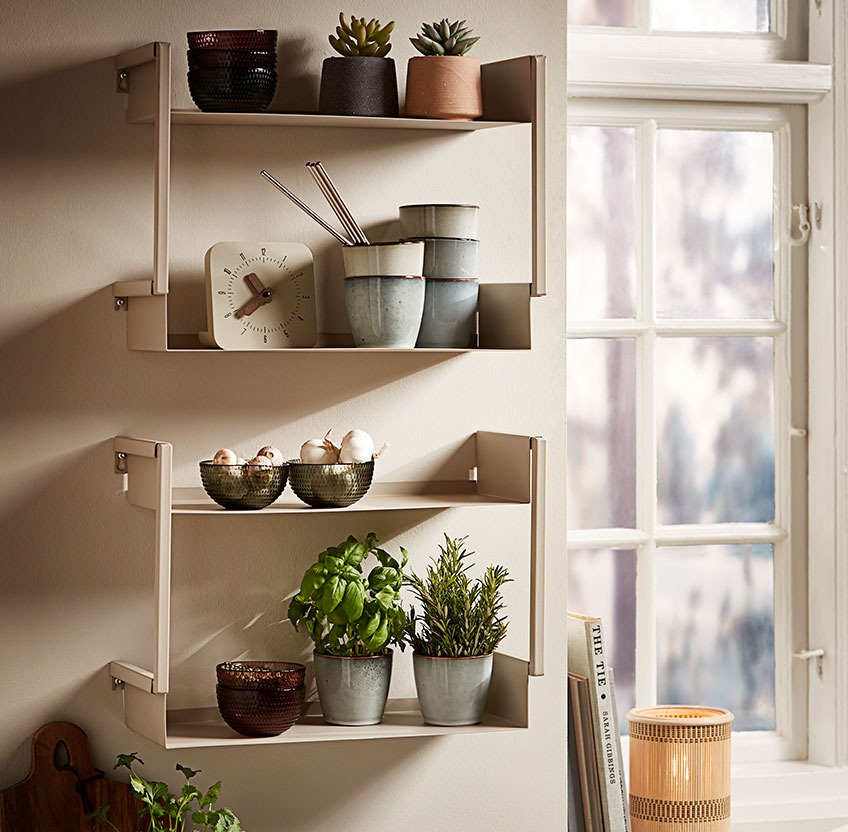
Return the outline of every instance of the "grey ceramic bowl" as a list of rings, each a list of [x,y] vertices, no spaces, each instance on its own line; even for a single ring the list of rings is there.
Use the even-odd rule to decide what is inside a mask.
[[[424,249],[423,273],[426,278],[478,278],[478,261],[479,241],[475,239],[429,237],[423,238]]]
[[[400,206],[399,215],[403,237],[409,238],[425,238],[429,237],[450,238],[477,238],[479,206],[467,204],[443,204],[421,204]]]
[[[425,301],[425,279],[420,276],[384,276],[355,276],[345,278],[345,295],[348,317],[355,346],[371,348],[414,348],[419,332]]]
[[[461,349],[469,346],[469,340],[474,327],[478,296],[478,281],[474,278],[426,278],[426,285],[424,310],[416,347],[440,347],[457,348]]]

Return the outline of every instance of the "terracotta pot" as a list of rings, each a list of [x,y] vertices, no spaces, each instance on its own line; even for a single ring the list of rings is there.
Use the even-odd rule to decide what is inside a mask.
[[[398,98],[396,72],[393,59],[385,57],[334,57],[323,60],[319,99],[319,112],[323,114],[388,117],[396,117],[398,113]]]
[[[405,116],[414,117],[454,120],[473,120],[482,116],[482,100],[480,64],[477,59],[466,56],[417,56],[408,60],[407,74]]]

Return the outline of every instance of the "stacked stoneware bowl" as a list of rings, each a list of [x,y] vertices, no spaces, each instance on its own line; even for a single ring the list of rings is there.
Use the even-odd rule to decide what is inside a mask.
[[[188,84],[193,101],[203,112],[262,112],[269,106],[276,90],[277,78],[276,30],[220,30],[188,33]]]
[[[219,711],[225,722],[237,733],[251,737],[265,737],[276,736],[291,728],[300,717],[304,702],[305,666],[299,663],[276,661],[228,661],[216,666],[217,679],[216,692]]]
[[[406,241],[420,241],[424,243],[423,274],[425,278],[425,299],[421,325],[415,346],[426,348],[469,348],[476,319],[478,292],[478,259],[479,255],[478,224],[479,207],[475,205],[443,204],[402,205],[399,210],[402,232]]]

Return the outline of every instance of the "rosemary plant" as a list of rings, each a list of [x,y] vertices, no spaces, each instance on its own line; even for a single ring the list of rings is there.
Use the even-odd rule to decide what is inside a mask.
[[[413,574],[406,576],[405,581],[420,604],[421,614],[417,614],[414,607],[410,610],[407,621],[407,637],[417,654],[434,657],[467,657],[488,655],[494,651],[505,637],[508,624],[501,592],[502,586],[511,580],[505,567],[498,565],[488,565],[482,577],[473,579],[467,574],[473,564],[467,562],[471,554],[464,549],[467,537],[452,539],[445,533],[445,545],[440,547],[440,554],[433,558],[424,577]]]

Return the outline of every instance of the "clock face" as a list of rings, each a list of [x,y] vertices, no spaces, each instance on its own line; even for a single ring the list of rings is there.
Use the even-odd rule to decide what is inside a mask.
[[[302,243],[260,242],[220,242],[211,247],[206,255],[207,318],[208,333],[201,333],[201,340],[224,349],[242,350],[305,347],[315,346],[316,336],[313,261],[311,251]]]

